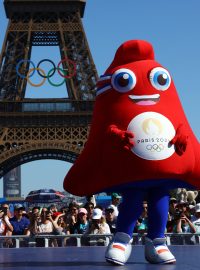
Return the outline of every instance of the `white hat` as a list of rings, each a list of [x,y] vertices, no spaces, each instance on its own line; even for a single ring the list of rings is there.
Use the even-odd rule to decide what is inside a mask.
[[[93,211],[92,215],[92,219],[100,219],[102,216],[102,210],[98,208],[95,208]]]
[[[195,212],[200,212],[200,203],[196,204],[195,208]]]

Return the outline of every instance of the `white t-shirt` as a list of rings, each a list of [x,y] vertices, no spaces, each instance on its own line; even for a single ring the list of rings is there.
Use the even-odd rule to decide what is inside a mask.
[[[45,223],[41,223],[38,225],[38,229],[39,233],[42,233],[40,234],[45,233],[52,233],[53,231],[53,226],[51,222],[49,221],[48,223],[44,224]]]
[[[91,231],[90,230],[88,225],[88,227],[85,233],[86,234],[88,234],[89,232],[89,230],[91,235],[92,234],[110,234],[111,232],[110,233],[110,228],[108,224],[105,222],[99,224],[100,229],[95,229]]]
[[[91,234],[110,234],[111,232],[110,233],[110,228],[108,224],[105,222],[98,225],[102,228],[99,229],[95,229],[92,233],[91,231]]]

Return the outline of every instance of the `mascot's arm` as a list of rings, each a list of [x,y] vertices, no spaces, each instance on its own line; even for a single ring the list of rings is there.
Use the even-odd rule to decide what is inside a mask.
[[[188,140],[188,136],[183,124],[180,124],[177,129],[176,131],[176,135],[174,137],[170,142],[170,143],[175,145],[176,150],[177,154],[181,156],[186,151]]]
[[[129,150],[134,146],[134,142],[131,140],[134,138],[134,134],[131,132],[126,130],[122,130],[120,129],[115,125],[110,125],[108,129],[108,133],[116,137],[122,142],[124,149]]]

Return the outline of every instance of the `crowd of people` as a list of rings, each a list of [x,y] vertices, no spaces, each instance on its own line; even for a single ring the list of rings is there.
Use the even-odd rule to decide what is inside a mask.
[[[36,246],[44,247],[44,238],[36,237],[40,235],[55,235],[55,238],[51,238],[49,245],[53,247],[61,246],[61,239],[56,237],[57,235],[61,235],[65,236],[65,245],[76,245],[76,238],[66,236],[77,234],[81,234],[84,236],[81,239],[83,245],[105,245],[108,238],[104,237],[92,238],[93,234],[110,235],[116,233],[116,227],[117,219],[120,207],[121,197],[118,193],[112,193],[112,200],[109,205],[104,208],[100,205],[95,205],[95,203],[88,200],[85,204],[80,206],[77,202],[72,202],[68,205],[58,209],[57,205],[53,204],[48,207],[43,207],[35,206],[28,210],[25,209],[23,205],[17,204],[15,206],[13,215],[11,215],[8,204],[2,204],[0,208],[0,235],[5,236],[20,235],[34,237],[36,242]],[[168,221],[166,229],[166,233],[200,233],[200,202],[195,205],[190,205],[186,202],[182,201],[178,202],[175,198],[171,198],[169,206]],[[148,205],[147,201],[143,201],[143,211],[140,216],[134,229],[133,232],[142,235],[148,231]],[[3,239],[3,247],[15,247],[15,240],[10,238],[6,239]],[[27,240],[22,241],[21,246],[27,246]]]

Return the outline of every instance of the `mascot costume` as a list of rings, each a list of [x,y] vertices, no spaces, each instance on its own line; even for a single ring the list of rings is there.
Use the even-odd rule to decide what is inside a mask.
[[[154,52],[151,44],[141,40],[131,40],[124,43],[118,48],[113,61],[105,73],[99,80],[91,128],[88,140],[83,151],[64,179],[64,187],[68,192],[81,196],[93,194],[103,191],[119,191],[123,197],[117,223],[117,231],[107,249],[105,256],[107,261],[115,264],[124,265],[130,256],[131,250],[131,238],[135,224],[142,211],[142,203],[145,197],[148,201],[148,232],[145,242],[145,257],[148,262],[160,264],[174,263],[176,259],[166,245],[166,240],[164,234],[168,217],[169,197],[169,189],[180,188],[200,188],[200,150],[199,143],[192,131],[184,113],[169,71],[162,67],[154,58]]]

